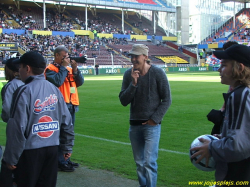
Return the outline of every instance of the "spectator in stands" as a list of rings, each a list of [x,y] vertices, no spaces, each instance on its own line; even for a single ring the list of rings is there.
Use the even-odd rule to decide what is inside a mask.
[[[138,22],[138,26],[141,27],[142,25],[142,20],[141,18]]]
[[[136,42],[136,38],[134,36],[132,39],[132,42]]]
[[[0,56],[2,62],[4,59],[4,51],[0,51]],[[0,37],[0,39],[1,39],[1,38]]]
[[[203,47],[203,49],[202,52],[203,50],[202,57],[204,60],[206,57],[206,51]]]
[[[92,57],[95,58],[97,58],[97,55],[94,53],[92,53]]]
[[[179,51],[182,52],[183,52],[183,47],[180,45],[178,48]]]
[[[216,34],[213,39],[213,42],[215,42],[217,38]]]
[[[200,59],[204,58],[203,57],[203,52],[201,50],[199,54]]]
[[[124,106],[130,105],[130,126],[129,135],[132,147],[134,158],[137,168],[137,173],[140,186],[156,187],[157,181],[157,162],[162,119],[171,104],[171,98],[170,87],[165,72],[157,66],[151,65],[148,56],[148,46],[141,44],[135,44],[129,52],[133,66],[133,68],[128,69],[124,74],[121,91],[119,95],[120,102]]]

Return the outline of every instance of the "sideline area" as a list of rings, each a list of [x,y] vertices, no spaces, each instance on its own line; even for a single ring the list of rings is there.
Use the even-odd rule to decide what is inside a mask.
[[[139,186],[139,185],[138,181],[128,179],[117,175],[112,172],[103,170],[93,170],[83,166],[78,167],[80,168],[76,168],[74,172],[63,172],[59,171],[58,174],[57,179],[57,183],[56,187],[116,187],[114,186],[121,187],[135,187]],[[4,146],[2,146],[3,150],[4,153]]]
[[[107,171],[103,170],[95,170],[89,169],[85,167],[79,167],[73,172],[58,172],[57,185],[56,187],[138,187],[139,185],[138,181],[127,179],[120,176],[118,176],[112,172]]]

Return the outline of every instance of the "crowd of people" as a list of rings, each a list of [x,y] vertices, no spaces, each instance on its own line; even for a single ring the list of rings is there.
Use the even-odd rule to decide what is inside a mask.
[[[226,38],[230,38],[232,35],[234,41],[242,42],[246,39],[248,39],[247,35],[248,31],[247,32],[249,26],[248,22],[250,17],[250,13],[249,8],[245,8],[236,14],[235,19],[232,17],[226,22],[217,30],[209,36],[200,42],[201,44],[214,42],[218,42],[225,41],[222,39]]]
[[[69,55],[72,56],[78,57],[82,56],[87,55],[87,51],[92,51],[95,55],[96,58],[99,54],[94,51],[99,51],[101,45],[116,44],[128,44],[127,38],[104,38],[106,37],[100,38],[96,37],[95,39],[91,39],[87,36],[74,36],[76,37],[58,35],[56,36],[51,36],[35,35],[31,38],[26,34],[19,35],[15,34],[11,34],[1,33],[0,36],[0,40],[3,42],[16,42],[19,47],[25,51],[36,51],[42,54],[45,58],[53,57],[53,53],[56,47],[60,45],[63,45],[67,47],[69,51]],[[2,50],[0,53],[0,62],[8,59],[14,56],[7,50]],[[19,57],[20,53],[18,52],[14,52],[15,57]]]
[[[69,10],[67,13],[63,10],[58,10],[47,8],[46,13],[46,29],[44,27],[41,15],[38,16],[38,13],[33,11],[30,7],[25,7],[22,9],[17,9],[15,6],[2,4],[0,7],[0,28],[13,29],[37,30],[60,31],[70,31],[74,29],[77,30],[86,30],[86,26],[85,17],[81,16],[79,12],[75,11],[74,13],[69,13]],[[92,32],[112,34],[127,34],[125,35],[135,34],[131,26],[125,26],[124,32],[121,27],[119,21],[119,26],[114,18],[102,18],[98,15],[96,15],[90,17],[92,18],[87,20],[87,30],[91,30]],[[131,25],[136,28],[141,28],[143,34],[150,34],[149,29],[142,27],[142,20],[140,19],[137,23],[133,22]],[[41,17],[39,21],[33,17]],[[16,23],[17,24],[13,24],[12,21]]]

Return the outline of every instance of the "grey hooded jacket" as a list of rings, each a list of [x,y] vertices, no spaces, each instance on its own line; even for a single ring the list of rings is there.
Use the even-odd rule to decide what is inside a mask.
[[[241,172],[237,170],[232,168],[234,163],[236,167],[238,163],[247,162],[243,166],[248,168],[241,168],[241,171],[247,170],[249,171],[250,169],[247,163],[249,163],[250,151],[250,92],[250,88],[239,86],[229,93],[225,94],[224,95],[226,105],[225,115],[223,123],[222,134],[222,138],[218,140],[213,140],[209,145],[209,150],[212,156],[216,162],[216,174],[215,172],[216,181],[223,181],[228,173],[237,172]]]
[[[74,140],[74,133],[71,116],[61,93],[58,88],[46,80],[45,79],[43,74],[27,78],[24,85],[18,88],[15,92],[13,96],[10,119],[8,120],[6,132],[6,146],[3,158],[9,165],[16,165],[23,151],[24,150],[35,149],[44,147],[60,145],[63,153],[71,153]]]

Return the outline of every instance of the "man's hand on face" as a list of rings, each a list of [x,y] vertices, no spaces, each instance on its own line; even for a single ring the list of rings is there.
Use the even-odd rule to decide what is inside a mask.
[[[64,58],[63,57],[61,65],[65,67],[69,66],[70,62],[70,58],[68,56]]]
[[[140,75],[140,73],[136,68],[135,70],[133,66],[131,73],[132,81],[132,83],[135,87],[137,84],[138,79]]]
[[[71,62],[71,66],[73,70],[73,72],[77,72],[77,64],[75,60],[71,60],[70,64]]]

